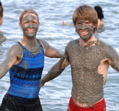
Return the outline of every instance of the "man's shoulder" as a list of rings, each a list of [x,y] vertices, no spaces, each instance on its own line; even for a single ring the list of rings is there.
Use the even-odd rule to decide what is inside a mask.
[[[99,42],[101,46],[101,49],[102,47],[104,51],[110,53],[111,51],[115,51],[115,50],[111,45],[104,42],[100,40]]]
[[[76,40],[71,40],[67,43],[69,44],[73,44],[79,42],[79,39],[74,39]]]
[[[77,39],[69,41],[66,47],[66,49],[70,49],[77,45],[79,43],[79,39]]]
[[[98,40],[99,43],[103,46],[112,46],[107,43],[102,41],[103,40]]]

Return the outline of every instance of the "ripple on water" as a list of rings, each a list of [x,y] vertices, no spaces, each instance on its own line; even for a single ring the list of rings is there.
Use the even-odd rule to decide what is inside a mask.
[[[84,1],[78,0],[63,0],[65,1],[59,0],[30,0],[32,1],[26,0],[5,0],[1,2],[3,2],[4,10],[4,22],[2,26],[1,25],[1,29],[4,33],[4,34],[7,38],[6,42],[1,46],[0,47],[0,62],[2,62],[10,46],[17,42],[22,36],[22,32],[18,25],[19,21],[19,17],[21,13],[24,9],[31,8],[32,8],[38,12],[40,19],[40,27],[38,31],[37,38],[40,38],[45,40],[52,45],[57,48],[63,50],[65,49],[65,47],[70,40],[77,39],[78,37],[73,26],[65,26],[62,24],[62,20],[66,21],[64,22],[72,23],[72,15],[76,7],[77,7],[82,4],[86,4],[92,6],[97,5],[101,5],[104,11],[104,13],[105,31],[96,35],[98,38],[111,45],[119,52],[118,43],[119,45],[119,36],[118,38],[119,33],[118,28],[119,30],[119,4],[118,0],[112,0],[114,1],[108,0],[88,0],[88,4],[86,0],[82,0]],[[40,96],[44,111],[66,111],[70,96],[71,96],[71,86],[72,88],[71,80],[70,67],[67,67],[63,73],[60,76],[53,80],[49,82],[43,87],[42,86],[41,91],[39,95]],[[118,106],[119,106],[119,102],[118,98],[119,96],[118,92],[119,86],[118,88],[119,80],[119,74],[111,68],[110,67],[109,73],[105,87],[105,96],[107,104],[107,111],[119,111]],[[1,102],[4,95],[9,87],[9,79],[8,72],[5,77],[0,80],[0,98]],[[45,67],[43,73],[43,77],[48,71],[59,59],[53,59],[45,57]]]

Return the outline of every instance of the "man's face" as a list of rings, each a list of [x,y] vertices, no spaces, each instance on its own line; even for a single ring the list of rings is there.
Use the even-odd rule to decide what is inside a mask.
[[[94,27],[92,23],[87,20],[82,20],[78,19],[76,22],[75,28],[76,26],[76,31],[79,35],[81,39],[83,39],[86,43],[92,36],[94,31]]]
[[[39,26],[38,17],[34,14],[25,14],[23,17],[22,22],[21,20],[21,25],[23,32],[24,36],[29,37],[36,37],[36,34]]]

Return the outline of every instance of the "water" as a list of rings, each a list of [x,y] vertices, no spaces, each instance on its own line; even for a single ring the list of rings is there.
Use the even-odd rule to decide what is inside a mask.
[[[66,21],[64,22],[72,23],[72,20],[71,20],[73,12],[75,8],[82,4],[86,3],[91,6],[98,5],[102,6],[102,7],[104,11],[105,19],[104,17],[105,25],[105,31],[96,35],[96,37],[113,46],[119,54],[119,45],[118,47],[119,41],[119,18],[119,0],[88,0],[88,4],[86,0],[33,0],[2,0],[4,8],[4,22],[2,26],[0,28],[2,30],[4,34],[7,38],[6,42],[1,46],[0,47],[0,62],[2,62],[5,57],[6,54],[11,45],[19,40],[22,36],[22,32],[20,28],[19,27],[19,16],[20,14],[24,9],[31,8],[37,11],[40,16],[40,28],[38,32],[37,37],[45,40],[50,44],[55,47],[59,49],[64,50],[66,45],[70,40],[78,38],[78,36],[75,32],[75,31],[74,27],[62,25],[62,20]],[[60,76],[49,82],[43,87],[42,88],[39,95],[41,99],[41,101],[44,111],[66,111],[70,96],[71,96],[71,90],[72,84],[71,79],[70,66],[68,66],[65,70]],[[107,111],[119,111],[119,95],[118,91],[119,87],[119,73],[118,73],[110,67],[109,72],[106,83],[104,93],[107,105]],[[0,81],[0,103],[9,86],[9,77],[8,72]],[[52,65],[56,63],[59,59],[53,59],[45,57],[45,67],[43,73],[43,77],[51,67]]]

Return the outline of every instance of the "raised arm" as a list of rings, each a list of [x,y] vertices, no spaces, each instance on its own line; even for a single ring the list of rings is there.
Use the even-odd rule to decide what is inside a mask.
[[[108,50],[108,54],[109,62],[113,69],[115,69],[118,73],[119,71],[119,56],[116,51],[115,49],[114,49],[110,46]]]
[[[51,69],[48,73],[47,75],[46,73],[46,77],[45,75],[41,81],[41,85],[42,87],[45,83],[46,82],[47,82],[55,78],[60,75],[65,68],[69,65],[69,61],[68,56],[65,52],[65,55],[59,60],[60,61],[56,63]]]
[[[45,56],[53,58],[61,58],[63,56],[64,52],[53,47],[45,41],[40,39],[40,41],[44,47],[45,52]]]
[[[6,39],[6,38],[0,30],[0,46]]]
[[[13,46],[12,46],[9,50],[5,59],[0,65],[0,78],[2,78],[8,71],[12,66],[18,63],[21,59],[22,54],[22,50],[20,46],[16,45],[15,45]]]

